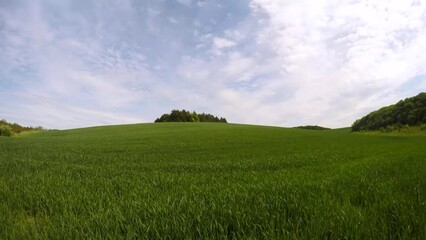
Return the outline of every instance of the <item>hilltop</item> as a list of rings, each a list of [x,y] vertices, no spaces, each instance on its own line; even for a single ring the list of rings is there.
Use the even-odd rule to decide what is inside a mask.
[[[298,126],[293,128],[296,128],[310,130],[330,130],[330,128],[320,126],[316,125],[307,125],[305,126]]]
[[[214,122],[227,123],[227,121],[225,118],[221,117],[220,118],[211,114],[201,113],[202,114],[196,113],[194,110],[192,113],[183,109],[184,110],[172,110],[170,114],[164,114],[160,117],[155,120],[155,123],[168,122]]]
[[[352,126],[352,131],[375,131],[373,130],[391,131],[397,129],[399,129],[404,126],[419,126],[426,123],[426,93],[421,93],[414,97],[407,98],[398,102],[398,103],[381,108],[378,110],[370,113],[362,118],[355,121]]]

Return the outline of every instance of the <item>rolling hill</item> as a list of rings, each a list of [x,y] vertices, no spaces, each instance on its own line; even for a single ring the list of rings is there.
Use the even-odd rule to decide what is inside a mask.
[[[220,239],[241,238],[264,239],[397,239],[426,239],[426,138],[422,136],[393,137],[352,134],[349,129],[314,131],[299,129],[216,123],[164,123],[160,124],[142,124],[41,132],[23,137],[0,138],[0,239],[40,239],[55,238],[76,239],[85,238],[108,239],[122,238],[155,239]]]
[[[395,129],[398,129],[405,125],[408,126],[418,126],[426,123],[426,93],[421,93],[416,96],[399,101],[398,103],[381,108],[378,110],[370,113],[362,118],[355,121],[352,126],[352,131],[363,131],[382,130],[391,131]]]

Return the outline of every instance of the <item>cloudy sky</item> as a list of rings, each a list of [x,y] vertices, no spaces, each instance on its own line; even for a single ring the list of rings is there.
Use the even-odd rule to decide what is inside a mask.
[[[149,122],[172,109],[184,109],[210,113],[226,117],[229,122],[284,126],[315,124],[331,127],[349,126],[354,120],[375,109],[426,90],[426,0],[218,0],[0,0],[0,118],[28,125],[62,129],[98,125]]]

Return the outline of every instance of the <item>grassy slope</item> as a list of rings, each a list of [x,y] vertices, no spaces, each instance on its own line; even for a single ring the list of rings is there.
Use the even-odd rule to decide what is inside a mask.
[[[340,238],[344,236],[354,239],[376,239],[391,238],[426,239],[426,136],[404,137],[352,134],[347,129],[318,131],[227,124],[165,123],[103,127],[38,133],[19,138],[0,138],[0,238],[86,238],[113,238],[118,236],[146,238],[229,238],[233,237],[272,238]]]

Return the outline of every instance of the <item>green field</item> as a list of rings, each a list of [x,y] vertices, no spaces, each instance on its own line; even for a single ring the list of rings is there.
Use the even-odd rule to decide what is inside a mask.
[[[318,131],[217,123],[158,123],[42,132],[19,137],[0,137],[0,239],[85,239],[89,238],[104,239],[126,238],[131,239],[236,239],[426,239],[426,136],[398,136],[354,134],[348,129]]]

